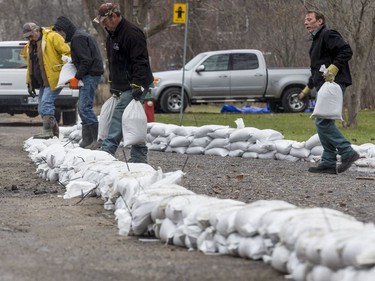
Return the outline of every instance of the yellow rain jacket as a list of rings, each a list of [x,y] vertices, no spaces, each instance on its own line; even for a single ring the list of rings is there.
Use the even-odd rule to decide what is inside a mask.
[[[47,77],[51,90],[55,90],[57,85],[61,69],[63,65],[62,55],[70,56],[70,48],[68,44],[66,44],[64,38],[50,28],[46,28],[42,27],[41,30],[43,35],[41,44],[42,48],[44,66]],[[27,62],[27,68],[26,83],[29,84],[30,82],[30,74],[29,70],[31,67],[31,63],[29,60],[29,41],[21,52],[21,54]]]

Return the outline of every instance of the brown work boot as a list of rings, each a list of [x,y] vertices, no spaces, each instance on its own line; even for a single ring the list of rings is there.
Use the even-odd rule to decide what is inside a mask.
[[[43,132],[35,135],[32,137],[35,139],[46,139],[53,138],[54,134],[53,133],[53,128],[55,120],[55,118],[56,117],[47,115],[42,117],[43,121]]]

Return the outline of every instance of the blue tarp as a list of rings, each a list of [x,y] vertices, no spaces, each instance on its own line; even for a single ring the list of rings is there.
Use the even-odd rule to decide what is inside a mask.
[[[241,108],[236,107],[232,105],[226,104],[225,103],[221,109],[220,113],[270,113],[272,112],[269,108],[268,106],[264,107],[245,106]],[[306,112],[312,112],[314,108],[315,104],[315,100],[311,100],[309,103],[309,105],[305,111]]]
[[[271,113],[271,111],[268,107],[262,108],[261,107],[245,106],[241,108],[236,107],[232,105],[224,104],[220,112],[223,113]]]

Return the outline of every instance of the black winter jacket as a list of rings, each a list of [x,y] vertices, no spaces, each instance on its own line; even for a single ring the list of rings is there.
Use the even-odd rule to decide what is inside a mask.
[[[340,70],[335,78],[336,83],[348,86],[352,84],[352,80],[348,62],[352,57],[353,53],[350,46],[337,31],[330,29],[324,25],[313,38],[313,41],[309,52],[311,61],[311,76],[308,83],[308,87],[311,89],[315,87],[318,91],[324,83],[324,78],[319,70],[323,63],[327,68],[330,64],[334,64]]]
[[[113,33],[108,31],[109,34],[106,42],[106,47],[109,64],[111,88],[122,91],[130,89],[130,84],[136,84],[148,88],[153,81],[153,77],[149,61],[146,39],[142,31],[136,26],[128,21],[123,17]]]
[[[72,61],[76,68],[77,68],[77,72],[75,76],[77,79],[81,80],[85,75],[98,76],[102,75],[104,71],[103,61],[100,52],[99,48],[95,39],[90,35],[82,30],[76,28],[74,24],[67,18],[61,15],[56,21],[54,28],[55,29],[64,31],[66,35],[65,42],[70,43]]]

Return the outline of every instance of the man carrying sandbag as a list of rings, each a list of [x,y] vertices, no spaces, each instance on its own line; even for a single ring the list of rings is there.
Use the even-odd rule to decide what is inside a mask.
[[[114,155],[123,137],[122,128],[122,116],[125,109],[133,99],[143,101],[149,87],[153,81],[153,77],[150,65],[146,39],[142,31],[123,17],[120,12],[119,4],[106,3],[99,6],[98,15],[93,21],[101,24],[105,28],[108,33],[106,43],[106,47],[109,64],[109,76],[111,92],[120,96],[119,100],[114,110],[107,138],[102,143],[101,150],[102,150]],[[147,163],[147,156],[148,150],[145,142],[131,145],[131,158],[128,162],[141,163]]]
[[[90,35],[82,30],[78,29],[71,21],[71,20],[64,16],[60,16],[56,21],[53,28],[56,31],[64,38],[66,42],[71,44],[71,50],[72,62],[77,70],[76,75],[69,80],[69,85],[71,89],[79,89],[79,94],[78,109],[79,115],[82,121],[82,140],[79,147],[88,148],[96,146],[98,135],[98,120],[93,108],[96,91],[102,75],[104,71],[103,63],[99,48],[94,38]],[[79,80],[83,81],[83,86],[79,87]]]
[[[348,61],[352,58],[353,51],[349,45],[337,31],[328,28],[325,24],[325,19],[323,14],[315,11],[307,11],[305,18],[304,25],[312,37],[312,44],[309,52],[311,63],[311,75],[307,85],[299,95],[300,99],[308,95],[315,86],[317,92],[325,82],[335,82],[341,87],[343,94],[347,86],[351,86],[352,82]],[[332,174],[341,173],[347,170],[359,157],[358,153],[353,150],[349,141],[344,137],[335,124],[335,120],[329,119],[316,118],[316,126],[320,141],[324,150],[318,167],[310,167],[308,171],[312,173],[323,173]],[[337,154],[341,156],[342,162],[337,168],[336,166]],[[327,71],[323,74],[319,71],[322,64],[326,65]]]

